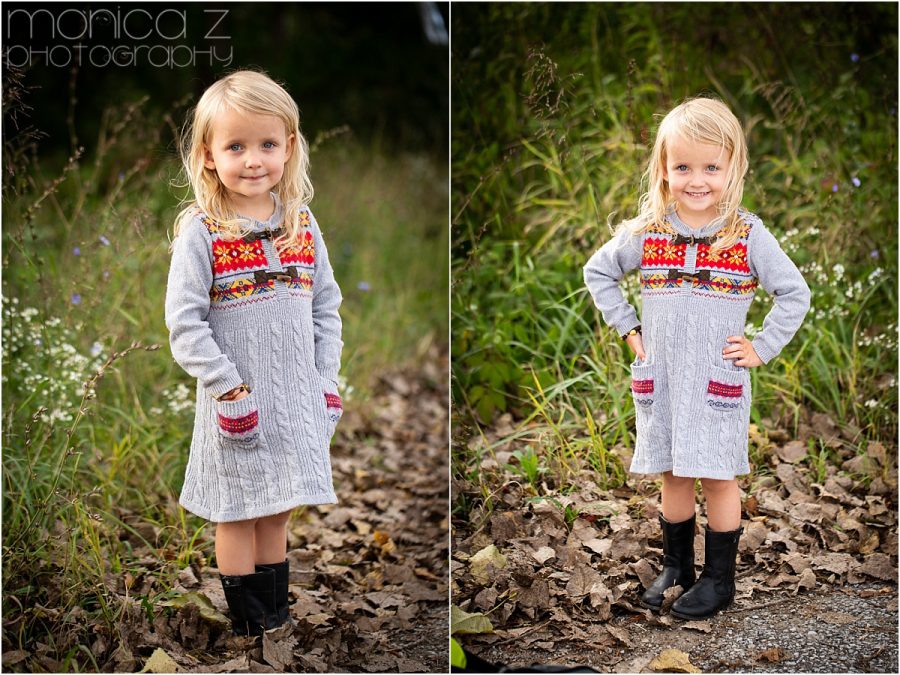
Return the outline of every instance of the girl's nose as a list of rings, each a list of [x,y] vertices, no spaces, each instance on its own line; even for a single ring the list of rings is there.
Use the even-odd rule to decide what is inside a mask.
[[[248,154],[245,161],[245,165],[249,168],[259,166],[260,162],[259,158],[252,154]]]

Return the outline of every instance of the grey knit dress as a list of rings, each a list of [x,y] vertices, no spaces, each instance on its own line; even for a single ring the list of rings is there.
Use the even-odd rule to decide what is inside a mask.
[[[336,387],[341,349],[340,290],[336,284],[319,227],[308,208],[300,213],[306,228],[301,241],[277,250],[272,232],[283,222],[283,207],[273,192],[276,207],[268,222],[252,221],[253,234],[231,243],[219,237],[217,224],[199,212],[175,240],[166,294],[165,315],[173,358],[197,381],[195,422],[180,504],[190,512],[216,523],[243,520],[286,512],[299,505],[337,502],[332,482],[329,443],[343,408]],[[249,386],[252,394],[239,401],[216,402],[215,398],[243,383]]]
[[[748,445],[751,393],[749,369],[721,356],[728,336],[744,334],[747,313],[759,284],[776,299],[752,345],[765,364],[779,354],[799,328],[810,306],[810,291],[800,272],[757,216],[742,210],[743,228],[738,243],[713,257],[709,246],[723,227],[715,222],[693,229],[671,211],[663,224],[654,225],[637,236],[624,231],[601,247],[584,266],[584,280],[606,323],[622,336],[640,323],[646,361],[636,358],[631,365],[631,389],[635,405],[637,438],[630,469],[633,473],[659,473],[671,470],[675,476],[729,479],[749,472]],[[635,309],[625,299],[618,284],[627,272],[640,268],[642,315],[639,322]]]

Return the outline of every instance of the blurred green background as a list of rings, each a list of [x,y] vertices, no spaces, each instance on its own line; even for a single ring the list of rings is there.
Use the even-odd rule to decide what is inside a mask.
[[[341,391],[347,409],[364,415],[382,374],[416,370],[448,350],[448,62],[445,3],[426,3],[431,23],[423,22],[422,4],[225,3],[196,5],[147,5],[144,10],[161,19],[160,34],[174,35],[184,14],[186,36],[176,39],[114,37],[115,25],[95,24],[96,34],[80,41],[86,46],[180,45],[202,51],[211,47],[205,36],[217,19],[218,51],[233,47],[233,63],[223,66],[54,67],[39,58],[23,69],[4,61],[3,118],[3,649],[33,651],[38,642],[48,646],[40,653],[64,670],[101,669],[90,649],[97,625],[114,637],[121,606],[110,580],[151,564],[156,582],[139,598],[152,618],[186,564],[212,552],[211,528],[177,506],[193,420],[194,383],[171,358],[163,312],[172,225],[185,189],[173,185],[180,171],[175,135],[203,90],[225,72],[245,67],[261,68],[283,83],[301,108],[301,128],[311,144],[311,175],[317,194],[311,205],[321,226],[344,298],[341,313],[344,325]],[[25,5],[3,4],[5,48],[23,44],[39,51],[54,45],[73,50],[81,12],[105,7],[126,14],[134,5],[41,5],[54,19],[34,16],[34,33],[7,18]],[[340,427],[334,443],[366,443],[366,438],[343,438]]]
[[[743,122],[751,153],[744,206],[759,214],[804,275],[812,290],[812,309],[799,332],[774,363],[751,371],[754,396],[750,451],[754,472],[742,484],[746,490],[769,471],[767,434],[777,428],[808,445],[807,467],[818,472],[865,452],[869,443],[881,441],[897,456],[897,5],[886,3],[795,4],[794,3],[465,4],[454,7],[451,80],[452,232],[451,346],[455,474],[461,481],[454,512],[465,520],[475,503],[489,513],[504,472],[483,470],[499,448],[516,450],[505,467],[538,490],[567,491],[579,470],[589,468],[600,487],[623,486],[634,436],[634,411],[628,385],[630,351],[602,321],[582,282],[582,266],[610,236],[609,224],[636,215],[640,181],[659,119],[684,98],[704,94],[722,98]],[[761,288],[748,316],[747,337],[758,331],[773,301]],[[623,288],[639,308],[637,274],[629,274]]]

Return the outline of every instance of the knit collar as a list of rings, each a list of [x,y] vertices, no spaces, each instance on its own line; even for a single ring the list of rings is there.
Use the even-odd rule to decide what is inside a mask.
[[[274,192],[269,192],[275,203],[275,208],[271,216],[266,221],[262,221],[242,215],[241,218],[246,218],[249,222],[251,231],[257,231],[267,229],[275,229],[283,222],[283,206],[279,196]]]
[[[688,225],[677,215],[674,206],[670,206],[667,211],[667,217],[669,222],[678,233],[686,236],[703,237],[707,237],[713,235],[724,226],[723,222],[717,218],[699,228],[695,228]]]

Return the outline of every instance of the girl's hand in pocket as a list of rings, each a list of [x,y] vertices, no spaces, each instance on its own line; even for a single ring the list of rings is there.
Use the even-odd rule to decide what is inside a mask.
[[[643,348],[642,335],[638,333],[628,337],[626,342],[632,350],[642,361],[647,359]]]

